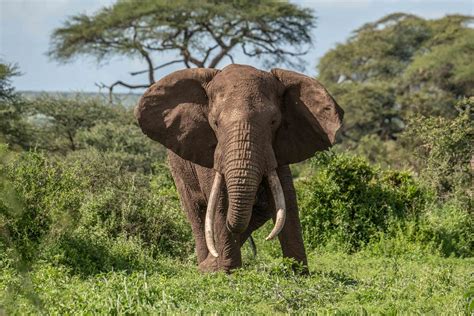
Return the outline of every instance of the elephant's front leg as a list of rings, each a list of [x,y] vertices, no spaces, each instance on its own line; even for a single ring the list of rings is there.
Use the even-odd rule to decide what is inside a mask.
[[[289,166],[282,166],[276,169],[281,183],[285,198],[287,215],[284,227],[278,236],[282,248],[283,256],[285,257],[292,258],[303,265],[305,273],[307,270],[307,258],[303,241],[301,225],[299,217],[296,194],[291,173]]]
[[[218,253],[218,258],[214,257],[212,254],[208,253],[206,260],[200,263],[199,269],[204,272],[213,272],[220,271],[229,272],[233,269],[241,267],[242,265],[240,246],[240,236],[232,234],[226,227],[226,216],[228,205],[225,192],[221,192],[221,194],[214,220],[214,237],[216,249]]]

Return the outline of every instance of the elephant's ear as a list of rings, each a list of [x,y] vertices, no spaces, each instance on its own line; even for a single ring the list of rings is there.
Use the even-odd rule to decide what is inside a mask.
[[[217,142],[215,135],[208,122],[208,98],[205,87],[220,70],[197,68],[177,71],[166,76],[154,84],[144,93],[135,109],[135,116],[143,132],[152,139],[159,142],[182,158],[209,168],[213,167],[214,152]]]
[[[311,157],[315,152],[327,149],[335,142],[336,133],[341,126],[344,112],[324,87],[316,80],[307,76],[291,71],[279,69],[272,69],[271,72],[285,87],[282,104],[282,119],[281,124],[276,133],[273,146],[278,163],[281,165],[299,162]]]

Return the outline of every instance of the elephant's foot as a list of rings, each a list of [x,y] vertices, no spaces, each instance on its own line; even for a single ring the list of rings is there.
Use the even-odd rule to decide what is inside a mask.
[[[234,269],[241,267],[241,266],[240,262],[234,263],[229,259],[220,260],[210,254],[208,254],[207,258],[200,263],[199,266],[199,270],[204,273],[222,272],[229,273]]]
[[[210,273],[219,271],[218,266],[217,258],[213,257],[210,253],[208,256],[208,257],[199,264],[199,270],[204,273]]]

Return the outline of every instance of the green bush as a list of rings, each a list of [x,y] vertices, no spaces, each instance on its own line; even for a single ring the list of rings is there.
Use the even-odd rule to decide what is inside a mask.
[[[31,140],[33,147],[40,148],[52,152],[63,154],[80,149],[81,145],[77,138],[77,134],[83,131],[87,131],[98,124],[102,124],[108,122],[112,122],[123,125],[130,124],[134,121],[131,111],[122,106],[108,104],[99,98],[86,96],[78,94],[73,97],[66,97],[59,94],[44,94],[28,102],[29,112],[25,113],[28,120],[35,135],[34,139]]]
[[[79,132],[77,138],[82,147],[96,149],[101,152],[106,152],[113,157],[114,161],[120,161],[124,167],[130,171],[136,171],[149,173],[153,168],[153,161],[160,160],[164,160],[166,152],[164,147],[157,142],[147,138],[136,124],[123,124],[119,122],[108,122],[106,123],[99,123],[90,129]]]
[[[417,182],[410,173],[390,170],[385,171],[371,165],[365,160],[359,157],[328,152],[319,154],[312,160],[313,174],[308,177],[297,182],[297,188],[301,212],[301,219],[305,238],[309,248],[315,248],[322,245],[331,245],[337,248],[350,252],[358,250],[381,232],[386,232],[392,222],[402,222],[408,220],[417,220],[423,211],[426,203],[431,200],[430,192]]]
[[[74,153],[61,160],[47,158],[44,154],[36,152],[25,152],[13,161],[2,163],[2,170],[17,199],[19,207],[14,207],[8,200],[5,193],[0,195],[0,226],[3,232],[2,237],[3,247],[13,247],[24,261],[28,262],[38,259],[44,259],[67,264],[80,272],[97,272],[111,267],[120,268],[137,266],[134,257],[164,255],[181,257],[190,255],[192,246],[189,228],[180,209],[178,197],[167,170],[160,164],[155,165],[156,176],[129,172],[121,166],[121,162],[113,159],[110,155],[94,150],[83,150]]]
[[[417,220],[411,220],[404,222],[392,222],[386,232],[380,232],[376,238],[373,238],[366,250],[375,255],[391,256],[432,254],[444,257],[472,257],[474,254],[474,223],[472,217],[458,201],[450,201],[446,203],[438,205],[435,203],[426,207],[423,212]]]
[[[444,256],[451,256],[470,257],[474,256],[474,218],[464,203],[453,199],[439,206],[435,206],[431,209],[427,209],[420,222],[418,233],[420,242],[425,245],[435,253]]]
[[[472,140],[474,135],[474,126],[472,122],[472,109],[474,105],[474,97],[458,101],[457,107],[459,111],[458,116],[452,119],[439,117],[412,116],[406,129],[401,138],[401,143],[413,153],[412,164],[422,178],[434,188],[441,199],[446,200],[453,197],[463,200],[467,208],[471,201],[468,196],[472,196],[472,172],[471,161],[474,150],[474,144]]]
[[[311,162],[311,171],[309,176],[298,181],[296,186],[300,204],[302,227],[307,245],[311,248],[328,247],[349,252],[365,249],[378,255],[393,255],[427,253],[443,256],[473,257],[474,244],[474,223],[472,215],[466,206],[465,199],[438,200],[429,184],[425,184],[406,171],[385,170],[371,165],[361,157],[331,152],[318,154]]]

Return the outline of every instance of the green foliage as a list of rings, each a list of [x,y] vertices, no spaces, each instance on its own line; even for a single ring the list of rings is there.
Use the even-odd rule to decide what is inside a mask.
[[[157,183],[164,175],[154,176],[128,172],[121,167],[121,162],[95,150],[91,150],[80,155],[72,155],[61,161],[52,160],[39,153],[22,153],[17,159],[2,165],[7,181],[13,188],[21,207],[12,208],[2,193],[0,202],[1,226],[5,233],[2,243],[18,252],[21,260],[31,262],[40,259],[67,265],[77,272],[88,274],[111,269],[126,269],[136,265],[138,258],[156,255],[187,256],[190,252],[190,230],[184,219],[175,190],[170,182],[161,181]],[[164,168],[158,167],[161,173],[165,172]]]
[[[0,60],[0,141],[16,145],[21,148],[27,147],[27,142],[29,134],[25,120],[24,114],[26,105],[24,101],[15,91],[14,87],[11,84],[11,78],[20,74],[16,65],[9,64],[5,63]]]
[[[1,62],[0,65],[0,100],[5,101],[3,100],[15,98],[15,93],[14,89],[11,85],[10,79],[14,76],[20,75],[19,74],[17,67],[18,68],[17,66]]]
[[[401,131],[405,124],[400,120],[398,112],[393,106],[396,97],[394,87],[390,84],[383,82],[378,82],[362,84],[355,82],[350,82],[339,85],[335,85],[330,91],[337,97],[337,102],[343,106],[345,111],[349,113],[344,115],[344,125],[342,133],[350,145],[359,142],[361,138],[367,135],[376,135],[382,140],[390,140],[393,133]]]
[[[7,180],[12,186],[14,191],[17,195],[22,207],[15,209],[10,208],[8,204],[3,201],[2,214],[5,221],[3,225],[11,238],[7,242],[14,244],[16,249],[22,256],[24,260],[30,260],[38,244],[50,230],[51,221],[61,222],[62,213],[70,215],[61,210],[77,209],[83,195],[80,188],[71,177],[71,173],[60,173],[43,158],[39,155],[32,153],[14,162],[17,166],[13,167],[11,163],[5,166]],[[61,228],[62,224],[56,227]]]
[[[87,130],[82,130],[77,133],[77,140],[81,147],[89,148],[93,148],[101,152],[104,152],[115,161],[120,161],[123,169],[125,168],[130,171],[142,171],[149,174],[152,170],[154,161],[164,161],[165,157],[165,149],[158,143],[144,136],[136,124],[126,124],[110,121],[106,123],[98,123],[93,127]]]
[[[472,123],[472,109],[474,105],[474,98],[460,100],[458,107],[460,111],[457,117],[453,119],[449,119],[442,117],[426,117],[418,115],[411,117],[407,129],[402,135],[401,140],[405,147],[412,151],[413,155],[411,164],[416,167],[421,177],[435,189],[440,197],[444,198],[455,195],[466,200],[472,193],[472,155],[474,151],[473,139],[474,135],[474,127]]]
[[[351,148],[350,152],[357,156],[363,157],[369,161],[369,162],[378,164],[384,168],[392,168],[398,170],[405,170],[411,167],[410,163],[413,157],[409,151],[400,146],[400,142],[395,140],[388,140],[384,141],[374,134],[370,134],[362,137],[354,148]],[[341,153],[347,152],[348,148],[343,145],[339,144],[334,147],[334,151]]]
[[[429,247],[433,249],[433,253],[437,253],[442,255],[451,256],[472,257],[474,254],[474,219],[471,211],[467,208],[465,204],[452,200],[440,206],[433,206],[431,210],[428,208],[419,226],[420,231],[416,234],[421,244],[425,244]]]
[[[315,172],[308,178],[301,180],[297,183],[298,195],[301,211],[301,218],[305,239],[310,248],[315,248],[329,244],[337,248],[351,252],[358,250],[381,232],[386,232],[392,223],[402,223],[407,220],[417,220],[425,205],[430,198],[430,194],[409,173],[390,170],[386,171],[373,167],[366,161],[358,157],[328,153],[322,153],[313,158],[312,163]]]
[[[421,86],[428,85],[434,85],[443,90],[450,91],[457,96],[470,96],[474,95],[474,62],[471,55],[474,51],[474,31],[465,24],[472,22],[472,17],[460,16],[451,16],[432,22],[431,25],[433,35],[424,46],[429,46],[429,50],[415,55],[413,60],[403,73],[404,81],[413,85]]]
[[[410,173],[392,170],[385,170],[372,166],[365,160],[356,156],[330,153],[317,155],[312,161],[312,171],[309,176],[298,181],[297,188],[301,211],[301,220],[306,243],[310,248],[317,249],[326,248],[352,252],[364,249],[378,255],[390,256],[408,253],[426,253],[444,256],[454,256],[469,257],[473,256],[474,242],[474,224],[471,210],[465,200],[456,198],[445,201],[438,201],[432,191]]]
[[[395,222],[389,227],[387,232],[380,232],[377,237],[373,239],[365,249],[375,256],[402,256],[408,254],[419,254],[423,255],[430,254],[447,257],[472,257],[474,246],[474,224],[472,216],[461,203],[454,201],[450,201],[442,205],[428,205],[420,216],[418,220],[414,221],[407,221],[403,223]]]
[[[373,23],[368,23],[354,32],[353,36],[346,42],[329,51],[321,60],[319,66],[319,78],[328,88],[345,111],[345,125],[341,134],[346,146],[352,148],[357,146],[360,139],[367,135],[376,135],[383,140],[395,140],[404,129],[410,116],[416,113],[428,116],[432,115],[452,118],[458,115],[455,106],[458,98],[464,96],[472,96],[474,89],[474,62],[471,56],[474,54],[474,30],[467,25],[473,20],[471,16],[454,15],[434,20],[426,20],[410,14],[396,13],[387,16]]]
[[[4,127],[5,137],[13,148],[33,148],[45,150],[52,154],[64,156],[71,152],[94,148],[102,152],[106,152],[116,160],[121,160],[124,167],[132,171],[140,170],[149,173],[152,169],[152,161],[164,159],[165,150],[161,145],[144,137],[136,123],[131,110],[119,105],[112,105],[104,103],[101,99],[78,95],[72,98],[56,95],[43,95],[32,100],[21,99],[21,109],[13,107],[11,112],[6,111],[0,113],[6,114]]]
[[[2,179],[0,186],[0,223],[1,233],[0,248],[12,254],[19,266],[28,265],[38,260],[44,260],[72,267],[78,273],[89,274],[112,269],[129,269],[133,266],[144,266],[148,261],[144,259],[157,255],[188,256],[191,247],[189,227],[184,221],[173,184],[167,177],[168,170],[156,162],[163,160],[164,150],[159,144],[145,139],[134,121],[131,111],[117,105],[111,106],[97,99],[78,96],[71,98],[44,95],[31,101],[25,101],[28,111],[21,113],[21,119],[26,122],[31,133],[28,143],[44,150],[48,150],[48,154],[34,152],[24,153],[14,159],[3,159],[1,167]],[[4,147],[2,157],[12,157]]]
[[[125,109],[117,105],[109,105],[97,98],[81,97],[79,94],[73,98],[68,98],[60,96],[52,96],[44,95],[37,98],[30,102],[30,106],[31,110],[29,114],[30,120],[36,135],[36,147],[52,151],[58,151],[62,153],[80,148],[76,135],[79,131],[86,131],[98,124],[108,122],[113,122],[117,124],[131,124],[133,115]]]

